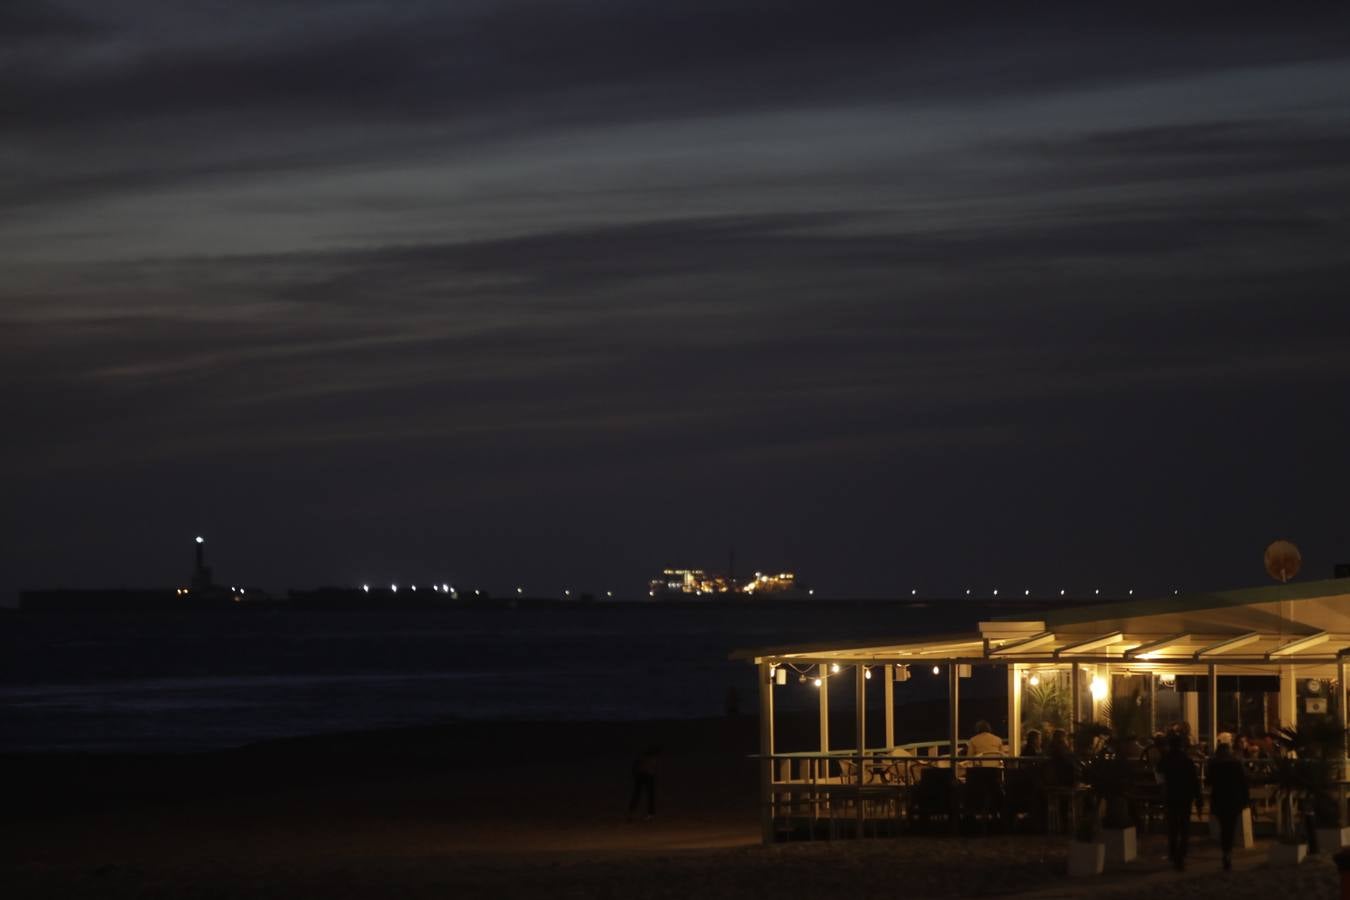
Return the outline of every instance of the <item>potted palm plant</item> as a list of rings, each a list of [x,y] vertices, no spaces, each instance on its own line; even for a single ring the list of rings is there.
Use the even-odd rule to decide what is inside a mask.
[[[1346,731],[1335,720],[1325,719],[1296,727],[1282,728],[1276,738],[1281,746],[1295,754],[1302,788],[1299,800],[1311,807],[1316,840],[1312,845],[1316,852],[1334,852],[1350,845],[1350,829],[1343,820],[1339,795],[1339,782],[1343,775]]]
[[[1141,692],[1137,687],[1131,696],[1104,702],[1102,712],[1111,727],[1105,732],[1092,766],[1091,786],[1102,808],[1101,832],[1106,848],[1106,862],[1122,864],[1137,859],[1137,833],[1129,802],[1135,772],[1132,763],[1136,755],[1129,752],[1142,720]]]
[[[1276,842],[1271,846],[1268,858],[1272,865],[1296,865],[1302,861],[1308,850],[1307,835],[1300,810],[1308,789],[1303,761],[1296,758],[1286,757],[1279,760],[1274,769],[1276,792],[1280,805],[1280,826]]]
[[[1100,810],[1103,796],[1100,789],[1111,777],[1100,752],[1100,746],[1110,734],[1109,727],[1096,723],[1080,723],[1074,734],[1078,779],[1088,790],[1076,796],[1076,822],[1069,850],[1068,875],[1073,876],[1097,875],[1103,873],[1106,857],[1106,843],[1102,834]]]

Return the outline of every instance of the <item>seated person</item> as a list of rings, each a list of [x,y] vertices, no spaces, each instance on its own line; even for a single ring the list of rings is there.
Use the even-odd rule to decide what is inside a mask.
[[[1035,729],[1031,729],[1026,732],[1025,740],[1020,755],[1033,757],[1042,755],[1041,736],[1039,731]]]
[[[975,734],[967,741],[967,752],[968,756],[1003,755],[1003,740],[992,732],[988,721],[980,720],[975,725]]]

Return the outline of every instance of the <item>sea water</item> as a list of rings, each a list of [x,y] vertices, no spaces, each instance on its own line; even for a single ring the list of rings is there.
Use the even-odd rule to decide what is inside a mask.
[[[737,649],[837,640],[851,647],[893,637],[974,628],[977,619],[1008,612],[965,601],[901,602],[759,601],[733,603],[501,603],[422,611],[303,611],[247,609],[171,614],[142,612],[70,614],[14,612],[0,620],[0,751],[176,751],[224,748],[271,738],[477,718],[541,721],[682,718],[724,715],[730,706],[753,714],[758,699],[752,663],[727,658]],[[774,693],[780,710],[815,706],[816,688],[793,679]],[[945,695],[945,680],[921,671],[902,691],[919,699]]]

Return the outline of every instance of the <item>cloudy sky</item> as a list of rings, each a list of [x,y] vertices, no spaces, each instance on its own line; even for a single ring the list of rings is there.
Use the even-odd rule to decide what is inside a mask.
[[[733,545],[743,568],[793,567],[825,592],[878,595],[902,591],[1213,588],[1262,583],[1261,549],[1276,536],[1296,540],[1316,578],[1350,556],[1350,17],[1343,3],[1034,3],[783,2],[238,0],[186,4],[170,0],[7,0],[0,13],[0,593],[37,585],[169,584],[187,577],[191,535],[205,533],[219,573],[268,587],[432,578],[497,588],[638,591],[651,572],[673,562],[719,567]]]

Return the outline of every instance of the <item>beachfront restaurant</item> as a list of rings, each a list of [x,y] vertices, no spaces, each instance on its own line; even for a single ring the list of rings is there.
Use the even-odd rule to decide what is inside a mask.
[[[1030,761],[1023,757],[1024,739],[1032,728],[1047,739],[1056,728],[1072,733],[1084,723],[1128,721],[1143,740],[1159,731],[1184,728],[1204,751],[1237,735],[1253,737],[1330,718],[1346,727],[1346,669],[1350,659],[1350,578],[1210,593],[1068,606],[1026,616],[981,621],[970,633],[738,651],[732,658],[753,661],[759,674],[759,762],[762,840],[894,834],[925,825],[939,828],[999,816],[1001,827],[1030,821],[1067,831],[1041,793],[1034,800]],[[945,693],[945,722],[924,741],[906,732],[914,687]],[[775,727],[775,706],[785,707],[812,703],[811,746],[785,746]],[[976,737],[972,711],[962,709],[966,687],[993,682],[1000,696],[982,706],[984,733]],[[1278,818],[1272,784],[1252,786],[1259,810]],[[839,733],[841,707],[852,706],[851,733]]]

